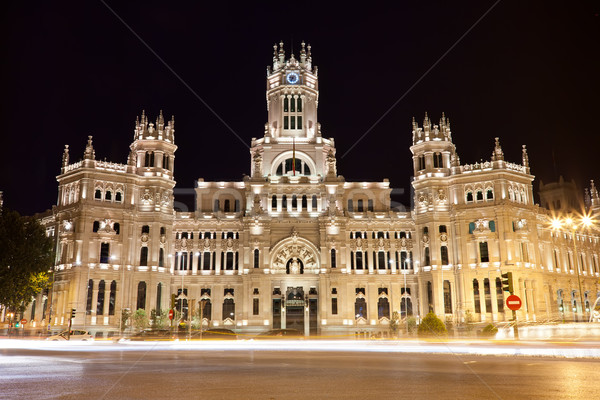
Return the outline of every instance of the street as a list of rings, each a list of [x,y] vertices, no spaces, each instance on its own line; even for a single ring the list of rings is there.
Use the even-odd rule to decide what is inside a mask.
[[[0,399],[161,399],[165,398],[238,399],[377,399],[381,398],[396,399],[591,399],[600,397],[600,362],[598,358],[573,359],[521,356],[481,356],[450,351],[450,354],[417,353],[408,351],[388,352],[385,347],[358,347],[356,352],[329,343],[321,347],[300,342],[270,341],[266,343],[224,344],[149,343],[118,345],[107,343],[79,344],[71,343],[54,344],[29,342],[28,346],[0,346]]]

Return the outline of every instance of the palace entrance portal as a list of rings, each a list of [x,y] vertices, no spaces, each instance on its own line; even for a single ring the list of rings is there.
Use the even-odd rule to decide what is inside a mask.
[[[312,288],[307,295],[302,287],[288,287],[284,295],[280,298],[273,299],[273,329],[283,328],[288,329],[294,329],[302,332],[305,336],[317,334],[317,324],[318,302],[316,290]]]

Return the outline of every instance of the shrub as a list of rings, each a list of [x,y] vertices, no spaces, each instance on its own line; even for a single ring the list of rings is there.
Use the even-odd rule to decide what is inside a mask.
[[[418,328],[418,336],[447,336],[447,330],[442,320],[437,317],[433,312],[429,312],[423,319],[420,324]]]
[[[491,323],[484,327],[484,328],[481,333],[482,336],[486,336],[488,337],[495,336],[498,331],[498,328],[493,325]]]
[[[417,327],[416,318],[412,316],[408,317],[407,318],[407,323],[408,333],[414,333]]]

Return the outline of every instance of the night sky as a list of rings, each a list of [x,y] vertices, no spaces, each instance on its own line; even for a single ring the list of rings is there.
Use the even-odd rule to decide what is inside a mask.
[[[70,144],[72,163],[82,158],[87,136],[93,134],[96,158],[125,163],[136,117],[144,109],[153,121],[161,108],[167,117],[175,115],[176,145],[175,175],[178,189],[193,188],[194,180],[239,180],[250,171],[249,143],[252,137],[262,137],[266,118],[265,82],[266,68],[272,61],[272,45],[283,39],[288,56],[292,46],[297,57],[302,39],[312,45],[313,64],[319,67],[320,92],[319,113],[323,136],[336,139],[338,172],[349,181],[390,179],[392,187],[408,191],[412,170],[410,150],[412,116],[421,124],[426,110],[435,124],[443,111],[450,118],[454,142],[463,164],[490,159],[495,137],[499,135],[507,161],[521,163],[521,144],[528,146],[535,191],[541,179],[547,182],[557,180],[559,173],[587,188],[590,178],[600,183],[599,153],[600,141],[600,1],[547,2],[541,1],[414,2],[386,6],[364,1],[358,9],[344,1],[336,6],[304,2],[248,3],[204,2],[194,6],[144,2],[82,1],[42,3],[8,2],[2,13],[2,81],[0,189],[4,191],[5,205],[26,214],[44,211],[56,203],[58,176],[64,144]],[[190,203],[190,196],[175,195],[180,203]],[[369,131],[362,141],[348,152],[359,138]],[[239,140],[222,121],[244,140]],[[397,102],[389,113],[376,123]]]

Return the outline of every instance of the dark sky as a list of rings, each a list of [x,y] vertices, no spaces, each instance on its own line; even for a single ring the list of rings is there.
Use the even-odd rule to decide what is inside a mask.
[[[263,2],[175,5],[168,2],[107,2],[114,12],[183,79],[185,86],[101,1],[33,3],[7,2],[2,15],[2,117],[0,171],[0,190],[4,191],[5,205],[26,214],[42,211],[56,203],[58,175],[63,146],[70,144],[72,163],[82,157],[87,135],[93,135],[97,158],[125,163],[135,120],[144,108],[153,121],[161,108],[167,116],[175,115],[177,146],[175,173],[178,189],[192,188],[195,179],[218,180],[240,180],[250,169],[248,147],[251,138],[262,136],[266,119],[265,82],[266,66],[271,63],[273,43],[284,40],[287,52],[293,47],[297,56],[302,39],[311,44],[314,64],[319,67],[320,89],[319,116],[324,136],[336,138],[339,171],[347,180],[390,179],[391,187],[409,189],[412,167],[409,150],[413,115],[421,124],[425,110],[436,123],[443,110],[451,120],[454,140],[463,164],[490,158],[495,136],[500,136],[507,160],[521,163],[521,144],[528,146],[536,190],[540,178],[549,183],[561,174],[587,187],[591,178],[600,181],[598,150],[600,146],[600,1],[551,2],[479,1],[469,3],[428,1],[382,5],[363,1],[358,9],[345,2],[323,8],[322,3],[280,2],[266,6]],[[438,61],[437,65],[346,155],[347,150]],[[185,85],[191,87],[243,140],[243,144]],[[488,14],[473,26],[492,7]]]

